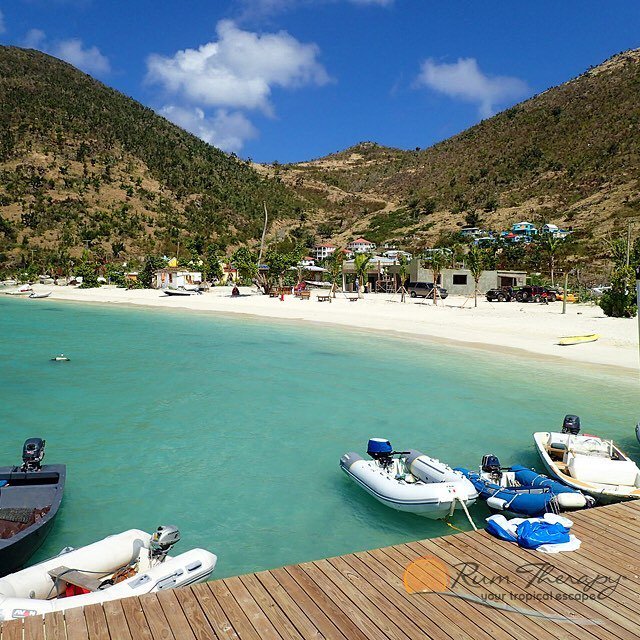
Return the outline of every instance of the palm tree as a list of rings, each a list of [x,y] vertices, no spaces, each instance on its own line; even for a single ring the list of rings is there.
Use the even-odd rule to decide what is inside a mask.
[[[354,262],[354,268],[356,275],[359,279],[361,285],[358,291],[358,297],[362,297],[361,292],[364,288],[364,284],[367,280],[368,272],[368,267],[372,257],[372,255],[367,253],[359,253],[355,255]]]
[[[485,268],[485,253],[475,244],[471,246],[471,247],[466,257],[466,266],[471,273],[474,280],[474,307],[477,307],[478,282]]]
[[[397,258],[399,267],[398,273],[400,278],[400,282],[401,302],[405,302],[406,290],[404,285],[407,275],[408,260],[406,256],[400,253]]]
[[[549,257],[549,262],[551,281],[551,286],[555,286],[554,277],[555,279],[555,256],[563,240],[560,238],[555,236],[551,233],[546,233],[541,236],[542,248]]]
[[[438,291],[438,284],[442,271],[450,262],[450,257],[447,252],[440,249],[435,249],[423,261],[424,266],[431,269],[433,273],[433,295],[434,305],[437,305]]]
[[[332,292],[334,299],[342,276],[344,255],[342,251],[337,248],[328,258],[326,263],[331,283],[332,283]]]

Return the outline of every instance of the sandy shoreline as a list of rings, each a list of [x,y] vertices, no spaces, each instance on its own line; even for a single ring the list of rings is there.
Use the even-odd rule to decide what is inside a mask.
[[[566,315],[562,315],[562,302],[548,304],[490,303],[483,298],[478,298],[478,308],[473,308],[473,300],[452,295],[437,306],[422,299],[408,299],[403,305],[397,295],[371,294],[356,302],[351,302],[341,293],[330,303],[317,301],[315,290],[308,301],[286,296],[284,301],[251,292],[251,288],[242,288],[242,297],[232,299],[228,287],[217,287],[201,295],[186,297],[169,297],[156,290],[127,290],[114,287],[102,287],[98,289],[78,289],[73,287],[34,285],[35,291],[53,291],[49,300],[171,308],[204,312],[231,314],[324,324],[381,332],[389,336],[419,337],[489,349],[525,352],[539,358],[563,360],[609,368],[614,367],[620,372],[632,375],[638,372],[638,320],[606,318],[598,306],[583,304],[568,304]],[[565,347],[557,345],[559,336],[588,334],[597,332],[601,336],[598,342]]]

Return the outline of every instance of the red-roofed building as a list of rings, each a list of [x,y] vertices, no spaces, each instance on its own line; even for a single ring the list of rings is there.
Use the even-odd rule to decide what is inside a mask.
[[[335,252],[336,248],[334,245],[328,244],[319,244],[314,247],[313,251],[315,256],[315,259],[320,261],[325,259]]]
[[[376,250],[376,244],[365,239],[361,237],[356,239],[347,245],[348,249],[355,253],[370,253]]]

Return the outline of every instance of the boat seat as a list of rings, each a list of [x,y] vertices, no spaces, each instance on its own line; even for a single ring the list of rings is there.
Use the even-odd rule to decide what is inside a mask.
[[[552,459],[562,459],[567,451],[567,447],[566,444],[560,442],[556,443],[553,442],[545,446],[547,452]]]
[[[74,569],[71,569],[65,566],[60,566],[49,571],[48,573],[55,581],[59,580],[72,585],[77,586],[92,592],[97,591],[102,583],[102,580],[96,578],[95,575],[90,575]]]

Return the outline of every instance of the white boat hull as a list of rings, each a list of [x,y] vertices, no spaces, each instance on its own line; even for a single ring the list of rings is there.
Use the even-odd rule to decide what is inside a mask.
[[[395,471],[386,472],[375,460],[364,460],[356,453],[347,453],[341,459],[341,467],[350,478],[381,503],[393,509],[435,519],[445,518],[457,509],[462,509],[462,502],[468,507],[474,503],[478,495],[472,483],[436,460],[423,456],[413,462],[412,469],[424,459],[431,461],[452,473],[445,479],[428,482],[416,481],[410,483],[397,479]]]
[[[591,496],[601,504],[609,504],[625,500],[640,499],[640,477],[636,476],[635,484],[608,484],[576,478],[560,470],[558,463],[551,458],[546,447],[550,435],[557,436],[565,436],[569,434],[559,434],[547,432],[536,432],[534,436],[535,445],[539,455],[546,469],[550,476],[568,486]],[[589,436],[572,436],[570,437],[597,440],[602,439]],[[616,447],[619,453],[623,455]]]
[[[0,579],[0,621],[46,614],[52,612],[175,588],[206,580],[214,570],[217,560],[215,555],[203,549],[194,549],[173,557],[168,556],[162,563],[150,564],[148,558],[150,534],[137,530],[130,530],[56,557]],[[63,566],[82,572],[98,579],[106,578],[119,568],[136,561],[139,566],[138,572],[133,576],[106,588],[78,595],[59,597],[64,591],[64,579],[56,581],[48,572]]]

